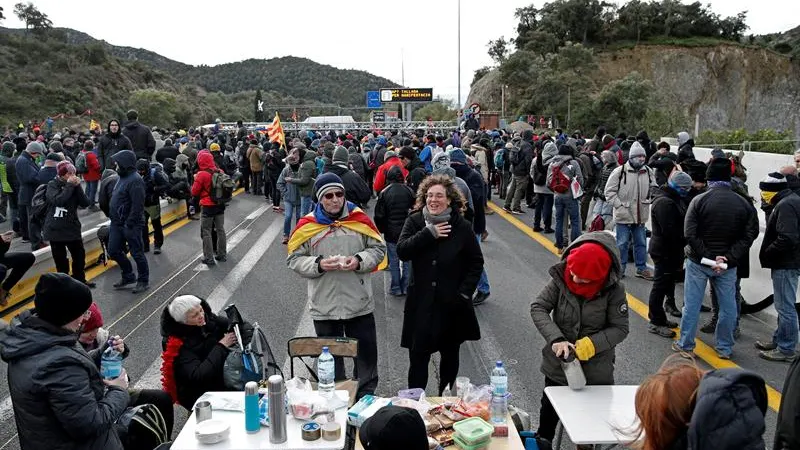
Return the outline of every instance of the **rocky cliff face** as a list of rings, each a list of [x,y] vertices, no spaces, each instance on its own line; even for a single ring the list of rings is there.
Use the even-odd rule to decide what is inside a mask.
[[[597,54],[598,66],[598,86],[623,77],[634,70],[651,80],[657,90],[666,101],[686,112],[692,119],[699,113],[701,129],[717,130],[743,128],[752,131],[769,128],[780,130],[793,129],[800,134],[800,64],[768,50],[747,48],[734,45],[719,45],[712,47],[689,47],[640,45],[635,48]],[[485,109],[499,110],[499,77],[496,70],[473,85],[467,102],[477,101]],[[692,122],[687,128],[694,129]]]

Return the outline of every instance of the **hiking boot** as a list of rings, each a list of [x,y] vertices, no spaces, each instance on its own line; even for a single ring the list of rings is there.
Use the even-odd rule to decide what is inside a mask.
[[[201,262],[206,265],[209,266],[214,266],[216,265],[216,261],[212,258],[208,259],[203,259]]]
[[[518,215],[524,214],[524,212],[520,209],[522,208],[516,208],[511,210],[512,213]]]
[[[795,359],[795,354],[788,355],[782,352],[777,348],[772,350],[759,352],[759,357],[766,360],[770,361],[779,362],[791,362]]]
[[[754,345],[756,349],[766,352],[771,351],[777,349],[777,344],[776,344],[772,342],[765,342],[758,340],[757,340]]]
[[[149,283],[145,282],[137,282],[136,286],[130,291],[134,294],[140,293],[145,291],[149,289]]]
[[[673,341],[671,345],[671,349],[675,352],[680,354],[680,356],[686,359],[693,359],[694,357],[694,352],[690,350],[685,350],[683,349],[679,346],[677,341]]]
[[[479,305],[483,303],[487,300],[490,295],[490,293],[486,293],[478,291],[472,300],[473,307]]]
[[[507,207],[506,208],[504,205],[503,210],[508,213],[512,213],[513,212],[511,208]]]
[[[636,270],[635,276],[646,280],[649,281],[653,281],[653,276],[652,272],[648,269],[643,269],[641,270]]]
[[[682,317],[682,313],[677,307],[675,303],[675,298],[667,298],[664,303],[664,309],[666,313],[673,317],[679,318]]]
[[[113,287],[116,289],[120,289],[125,288],[136,283],[136,279],[128,279],[130,280],[121,279],[121,280],[114,284],[113,283]]]
[[[533,229],[534,232],[542,232],[543,230],[543,228],[539,226],[534,226]]]
[[[671,321],[667,319],[668,320],[665,320],[664,326],[671,329],[676,328],[680,325],[677,322]]]
[[[155,246],[153,254],[158,255],[162,253],[161,247],[156,247]]]
[[[707,334],[711,334],[715,333],[715,331],[717,324],[717,320],[718,320],[717,316],[713,316],[707,321],[706,321],[700,329],[700,331]]]
[[[676,335],[676,333],[668,327],[651,324],[648,324],[648,330],[649,332],[660,336],[666,338],[674,338]]]

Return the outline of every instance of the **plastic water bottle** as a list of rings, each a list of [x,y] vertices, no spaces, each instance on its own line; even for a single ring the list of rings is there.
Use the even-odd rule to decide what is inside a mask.
[[[491,376],[492,398],[491,402],[490,413],[492,423],[506,423],[508,401],[507,396],[508,377],[503,365],[502,361],[497,361]]]
[[[318,377],[319,381],[318,386],[319,393],[326,398],[330,398],[333,396],[335,388],[335,364],[333,356],[329,353],[329,349],[326,345],[318,359]]]
[[[118,378],[120,376],[122,369],[122,355],[110,346],[102,353],[101,360],[100,370],[102,378],[109,380]]]

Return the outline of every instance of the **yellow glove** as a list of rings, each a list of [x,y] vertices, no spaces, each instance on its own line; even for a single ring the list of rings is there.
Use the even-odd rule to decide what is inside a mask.
[[[586,361],[592,358],[595,354],[595,348],[593,343],[589,337],[584,337],[575,342],[575,353],[577,358],[581,361]]]

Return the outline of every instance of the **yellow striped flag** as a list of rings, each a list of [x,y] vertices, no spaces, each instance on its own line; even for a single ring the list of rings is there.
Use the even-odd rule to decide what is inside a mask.
[[[281,146],[285,147],[285,136],[284,131],[282,127],[277,111],[273,120],[272,124],[267,126],[267,132],[270,142],[280,142]]]
[[[90,131],[94,131],[96,129],[100,129],[100,126],[98,122],[97,122],[93,119],[90,120],[89,129]]]

